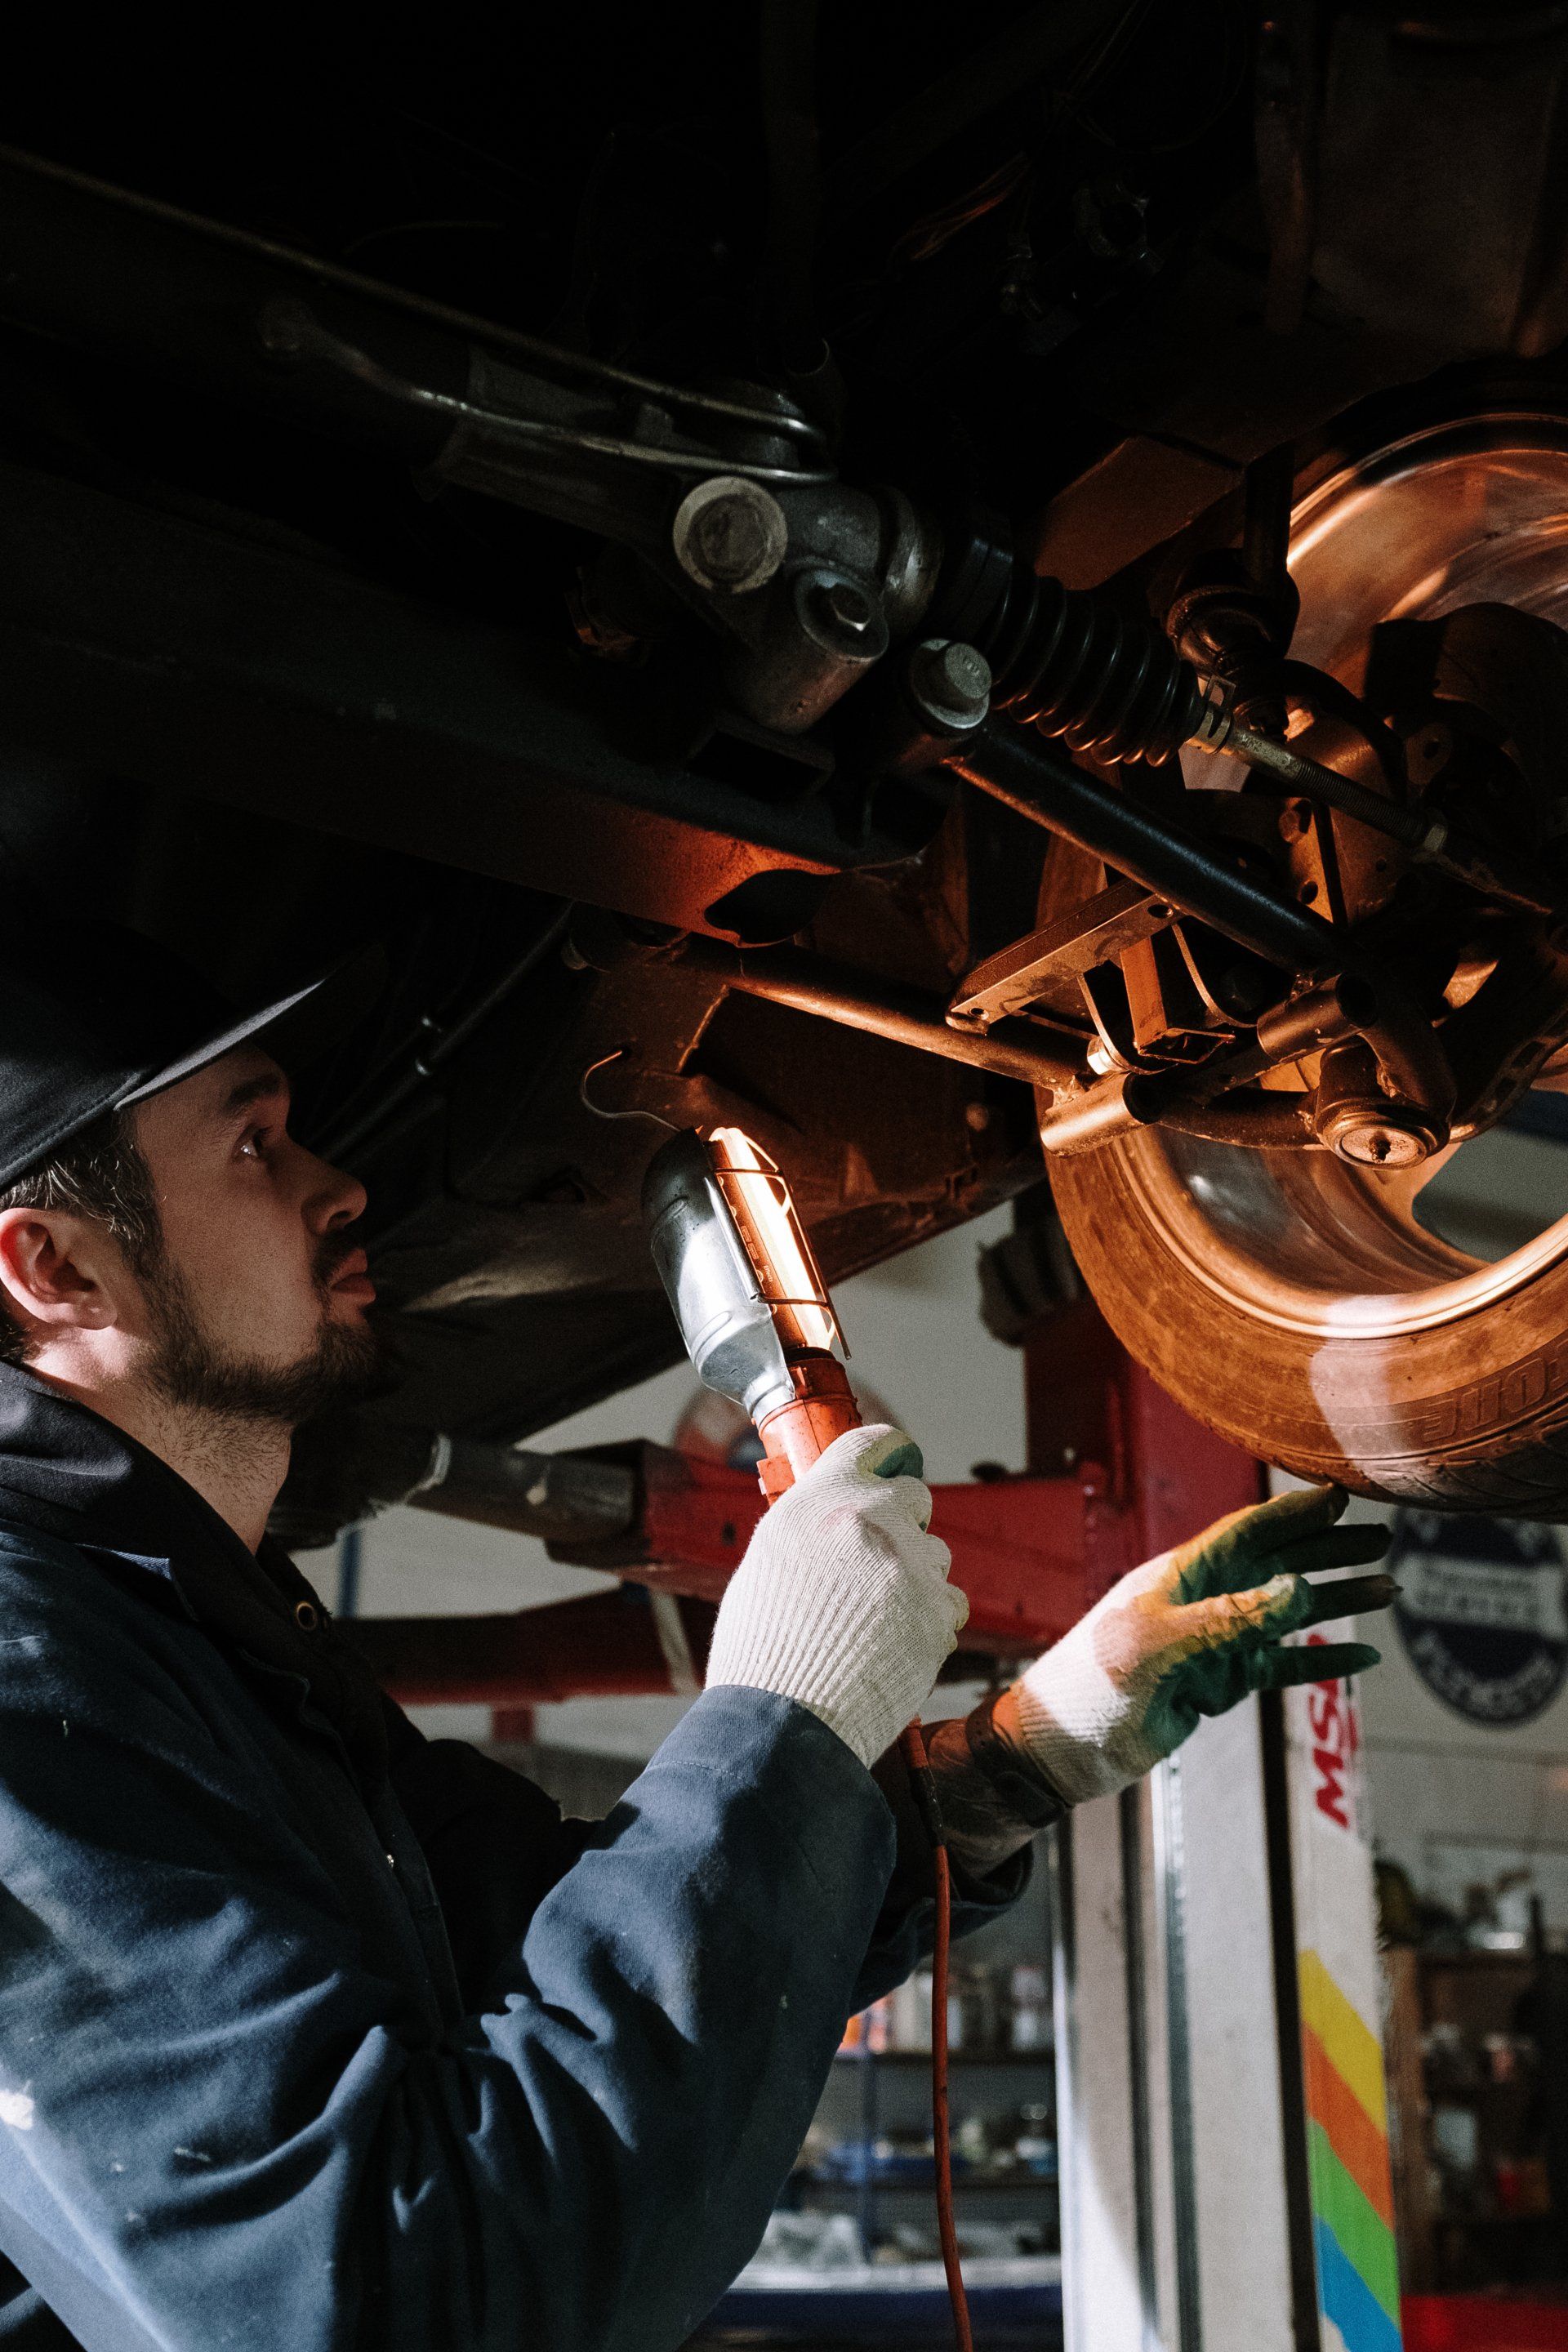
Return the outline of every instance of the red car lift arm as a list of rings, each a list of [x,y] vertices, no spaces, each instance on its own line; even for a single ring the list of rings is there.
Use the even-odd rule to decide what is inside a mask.
[[[953,1578],[971,1599],[963,1650],[1001,1659],[1026,1659],[1057,1640],[1126,1569],[1194,1533],[1215,1517],[1258,1499],[1258,1473],[1254,1463],[1189,1420],[1110,1339],[1097,1318],[1073,1311],[1052,1324],[1026,1350],[1031,1460],[1063,1464],[1062,1473],[935,1486],[933,1528],[953,1549]],[[752,1473],[646,1444],[599,1454],[632,1469],[626,1525],[586,1542],[551,1541],[552,1558],[605,1570],[667,1600],[652,1608],[627,1592],[607,1592],[498,1616],[355,1620],[354,1635],[387,1689],[404,1704],[472,1703],[511,1708],[581,1696],[666,1694],[696,1686],[717,1602],[764,1507]],[[490,1496],[466,1507],[462,1494],[437,1489],[423,1500],[430,1508],[532,1532],[526,1508]]]

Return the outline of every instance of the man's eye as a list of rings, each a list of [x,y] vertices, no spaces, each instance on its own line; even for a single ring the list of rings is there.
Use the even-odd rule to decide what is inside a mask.
[[[260,1129],[250,1129],[242,1139],[239,1147],[240,1155],[264,1160],[268,1155],[268,1138],[267,1130]]]

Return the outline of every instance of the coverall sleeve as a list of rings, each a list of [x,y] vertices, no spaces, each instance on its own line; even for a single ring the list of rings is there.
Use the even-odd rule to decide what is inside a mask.
[[[803,1708],[763,1694],[726,1688],[702,1697],[538,1907],[496,1977],[489,2004],[444,2032],[369,1961],[346,1901],[264,1780],[216,1743],[195,1702],[155,1658],[107,1641],[60,1665],[23,1641],[0,1645],[0,2242],[91,2352],[661,2352],[682,2342],[752,2252],[805,2133],[850,2003],[893,1863],[894,1827],[876,1786],[848,1749]]]
[[[443,1916],[463,2005],[473,2010],[487,2006],[491,1980],[499,1970],[503,1978],[541,1903],[599,1834],[599,1822],[564,1816],[558,1802],[536,1783],[463,1742],[427,1738],[387,1701],[392,1788],[426,1861]]]
[[[854,2009],[862,2009],[907,1979],[931,1955],[935,1939],[934,1867],[930,1842],[915,1801],[904,1760],[896,1747],[879,1759],[871,1769],[896,1826],[895,1861],[883,1904],[855,1987]],[[994,1921],[1016,1901],[1030,1880],[1033,1854],[1026,1845],[997,1870],[984,1876],[952,1864],[952,1931],[955,1941]]]
[[[503,1969],[540,1903],[595,1837],[596,1824],[563,1815],[552,1798],[524,1777],[458,1740],[428,1740],[388,1701],[394,1787],[427,1861],[445,1916],[462,1997],[469,2006],[483,2002],[493,1971]],[[912,1795],[904,1759],[895,1747],[875,1763],[872,1774],[892,1816],[896,1834],[895,1866],[850,2000],[853,2012],[907,1979],[931,1953],[934,1938],[934,1876],[929,1838]],[[988,1924],[1015,1903],[1028,1882],[1032,1857],[1026,1848],[996,1871],[982,1876],[954,1865],[952,1927],[955,1939]]]

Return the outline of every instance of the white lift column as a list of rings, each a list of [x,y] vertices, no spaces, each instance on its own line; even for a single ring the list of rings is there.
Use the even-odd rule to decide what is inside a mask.
[[[1200,1731],[1141,1788],[1078,1810],[1057,1834],[1058,2011],[1064,2286],[1067,2352],[1399,2352],[1370,1856],[1361,1833],[1353,1698],[1343,1685],[1327,1685],[1250,1702]]]

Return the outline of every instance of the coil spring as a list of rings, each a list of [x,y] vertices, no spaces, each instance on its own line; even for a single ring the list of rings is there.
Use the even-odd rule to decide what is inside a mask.
[[[1071,590],[1015,561],[1005,589],[975,636],[994,672],[994,706],[1107,764],[1137,757],[1162,763],[1195,732],[1205,711],[1205,693],[1196,673],[1151,622],[1124,614],[1093,593]]]

